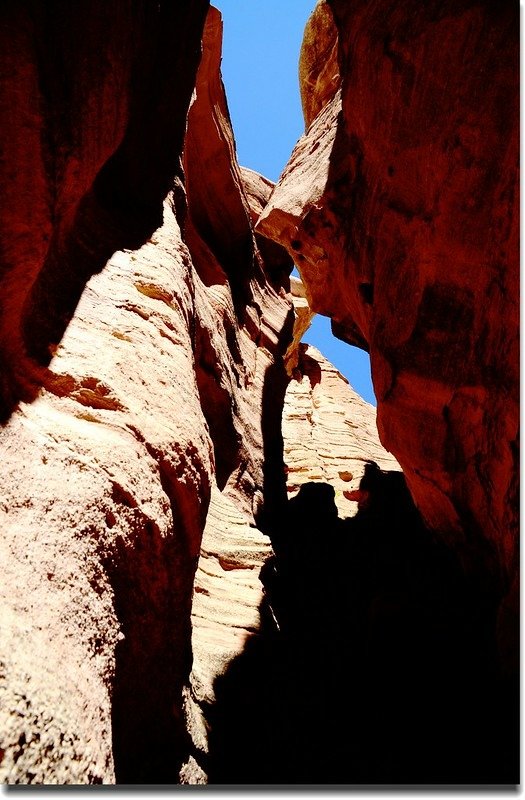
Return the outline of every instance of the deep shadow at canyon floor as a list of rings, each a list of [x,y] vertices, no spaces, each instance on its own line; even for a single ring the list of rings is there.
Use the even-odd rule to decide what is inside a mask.
[[[266,590],[261,629],[215,684],[217,704],[209,709],[210,735],[209,783],[214,784],[509,784],[518,782],[518,682],[505,682],[499,675],[494,633],[497,598],[468,583],[453,554],[426,530],[408,492],[402,473],[382,472],[370,462],[360,485],[360,510],[354,518],[338,519],[332,486],[321,483],[306,483],[288,506],[281,530],[276,532],[273,544],[277,554],[266,563],[261,575]]]

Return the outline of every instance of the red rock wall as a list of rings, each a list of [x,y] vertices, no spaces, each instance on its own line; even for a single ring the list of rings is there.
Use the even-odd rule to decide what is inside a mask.
[[[1,148],[1,178],[4,189],[1,200],[2,280],[1,346],[3,369],[2,409],[4,418],[21,396],[32,397],[33,367],[25,358],[26,352],[46,364],[64,331],[89,277],[100,270],[115,249],[141,246],[162,221],[162,203],[177,170],[184,136],[186,116],[200,54],[200,37],[208,5],[207,0],[191,0],[180,4],[119,1],[108,6],[94,0],[73,5],[57,0],[49,3],[6,3],[1,10],[2,55],[0,68]]]
[[[331,317],[336,336],[369,350],[378,405],[377,422],[382,443],[400,461],[413,495],[428,524],[452,542],[468,570],[492,575],[499,589],[509,585],[517,569],[518,293],[518,5],[485,1],[443,2],[348,3],[330,0],[339,38],[341,89],[328,92],[322,75],[326,62],[318,63],[321,109],[298,144],[259,223],[258,231],[286,245],[301,273],[313,309]],[[312,45],[307,35],[302,61],[309,65]],[[310,67],[306,97],[315,85]],[[330,14],[320,2],[316,14]]]

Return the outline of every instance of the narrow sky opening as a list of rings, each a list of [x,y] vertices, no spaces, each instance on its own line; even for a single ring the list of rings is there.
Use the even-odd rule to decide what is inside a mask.
[[[315,0],[253,0],[214,0],[213,4],[221,11],[224,23],[222,72],[237,148],[239,163],[257,171],[274,181],[278,178],[289,158],[296,141],[304,132],[304,127],[298,81],[299,56],[305,24],[315,5]]]
[[[271,0],[214,0],[213,4],[221,11],[224,25],[222,72],[236,143],[239,163],[257,171],[273,181],[277,180],[288,160],[297,140],[304,132],[298,77],[299,56],[305,24],[315,5],[315,0]],[[345,376],[356,391],[370,403],[376,404],[370,374],[370,362],[367,354],[336,339],[331,332],[330,319],[317,315],[304,339],[319,349]]]

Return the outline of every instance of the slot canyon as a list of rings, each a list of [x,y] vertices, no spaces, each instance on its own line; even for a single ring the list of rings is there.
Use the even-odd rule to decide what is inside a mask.
[[[0,677],[0,782],[6,784],[515,786],[519,779],[519,80],[519,5],[513,0],[313,0],[298,66],[305,129],[277,183],[239,163],[221,72],[222,16],[207,0],[5,0],[0,11],[0,280],[1,628]],[[377,409],[361,398],[344,377],[307,338],[313,314],[329,317],[334,336],[369,353]]]

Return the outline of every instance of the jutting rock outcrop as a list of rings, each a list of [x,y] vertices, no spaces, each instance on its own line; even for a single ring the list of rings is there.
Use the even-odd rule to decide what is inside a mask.
[[[348,3],[331,0],[318,3],[305,34],[300,70],[307,132],[299,141],[257,225],[258,232],[286,246],[298,266],[312,310],[331,317],[334,335],[370,352],[373,383],[378,402],[377,421],[381,442],[400,462],[413,496],[425,520],[457,551],[467,572],[497,596],[508,590],[517,573],[518,411],[518,218],[517,169],[518,147],[518,9],[516,4],[474,0],[457,3],[436,2]]]
[[[359,490],[366,464],[372,461],[385,471],[400,472],[400,468],[394,457],[381,446],[375,423],[375,409],[358,395],[334,366],[328,362],[316,348],[301,343],[293,379],[288,385],[283,413],[284,457],[288,499],[294,498],[306,482],[325,482],[334,488],[334,499],[340,518],[354,517],[358,511]]]

